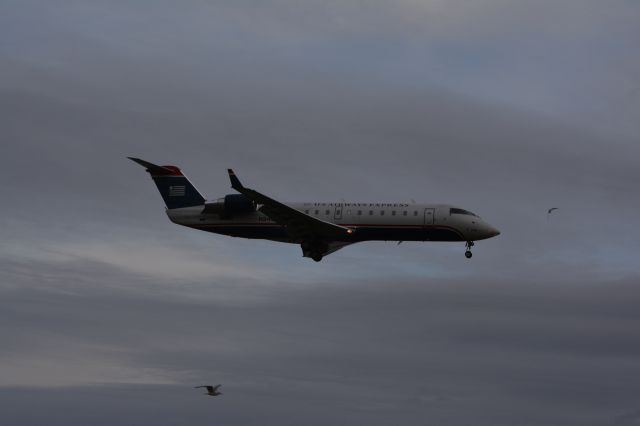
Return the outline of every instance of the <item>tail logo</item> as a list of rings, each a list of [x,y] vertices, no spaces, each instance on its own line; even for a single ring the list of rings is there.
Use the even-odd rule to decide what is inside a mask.
[[[185,187],[184,185],[181,185],[177,186],[169,186],[169,196],[172,197],[180,197],[185,195]]]

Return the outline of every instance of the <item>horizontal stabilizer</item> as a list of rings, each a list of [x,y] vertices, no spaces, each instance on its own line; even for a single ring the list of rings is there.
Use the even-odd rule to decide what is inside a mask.
[[[146,161],[138,158],[126,157],[146,168],[149,173],[154,176],[181,176],[182,174],[179,168],[172,166],[160,166]]]

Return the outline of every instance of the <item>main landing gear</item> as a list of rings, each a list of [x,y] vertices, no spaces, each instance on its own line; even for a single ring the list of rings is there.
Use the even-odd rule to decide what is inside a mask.
[[[325,242],[319,241],[304,241],[301,245],[304,257],[309,257],[316,262],[320,262],[322,260],[323,256],[328,250],[328,246]]]
[[[466,247],[465,256],[468,260],[469,259],[472,257],[471,247],[475,246],[473,241],[468,241],[467,240],[465,248]]]

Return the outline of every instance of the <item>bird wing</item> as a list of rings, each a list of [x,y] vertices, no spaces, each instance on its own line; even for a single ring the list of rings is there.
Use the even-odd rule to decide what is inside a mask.
[[[203,385],[201,386],[197,386],[193,388],[204,388],[208,386]]]
[[[214,391],[214,387],[212,386],[206,386],[206,388],[209,393],[213,393]]]

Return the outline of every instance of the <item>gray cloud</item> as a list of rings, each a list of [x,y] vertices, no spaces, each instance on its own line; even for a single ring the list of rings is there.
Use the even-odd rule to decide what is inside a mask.
[[[89,424],[183,423],[215,419],[226,424],[424,423],[426,419],[442,424],[633,424],[637,419],[637,231],[633,228],[639,207],[637,196],[637,59],[634,54],[639,7],[627,2],[402,2],[398,3],[200,2],[56,2],[21,1],[6,4],[0,16],[0,116],[4,214],[0,218],[0,383],[2,424]],[[477,212],[503,232],[499,238],[479,243],[472,263],[463,258],[460,244],[361,244],[346,248],[317,265],[300,258],[299,247],[209,235],[169,224],[154,187],[142,170],[124,158],[129,155],[179,165],[211,199],[231,192],[224,171],[232,165],[246,182],[280,199],[414,200],[453,203]],[[228,393],[220,400],[201,399],[191,385],[222,381]],[[561,207],[548,222],[544,213],[549,206]]]
[[[268,292],[259,284],[235,288],[224,280],[204,281],[181,294],[175,289],[188,283],[138,276],[100,263],[78,260],[70,264],[34,262],[27,264],[4,262],[2,282],[16,284],[13,291],[3,286],[3,376],[6,384],[31,378],[59,386],[53,390],[5,387],[3,393],[16,402],[7,406],[9,418],[38,419],[24,410],[27,398],[58,408],[55,422],[100,422],[102,410],[112,410],[111,421],[162,421],[172,424],[208,416],[198,398],[186,398],[192,384],[203,380],[225,382],[226,398],[215,402],[221,420],[231,423],[279,422],[345,420],[381,424],[396,419],[417,424],[426,416],[450,424],[463,424],[471,416],[480,424],[512,423],[539,424],[559,423],[606,424],[632,412],[637,391],[637,291],[634,280],[612,283],[605,289],[599,282],[585,282],[573,287],[560,283],[519,284],[515,282],[424,280],[390,283],[385,280],[352,280],[348,287],[338,283],[295,287],[270,282]],[[229,293],[250,293],[258,291],[262,297],[230,302]],[[127,385],[122,383],[168,383],[154,387]],[[152,399],[173,401],[157,409]],[[86,382],[104,385],[85,388],[79,385]],[[80,406],[69,411],[69,398]]]

